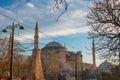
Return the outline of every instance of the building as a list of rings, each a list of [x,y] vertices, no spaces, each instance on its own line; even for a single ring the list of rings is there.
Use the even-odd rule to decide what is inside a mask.
[[[55,78],[55,80],[58,80],[59,76],[67,77],[68,76],[74,77],[75,73],[75,60],[76,58],[77,65],[77,69],[80,70],[81,70],[82,61],[82,57],[81,52],[77,52],[77,53],[69,51],[68,50],[66,47],[59,43],[55,41],[48,43],[46,46],[41,49],[42,55],[43,65],[44,63],[43,67],[44,65],[44,72],[47,78],[48,76],[48,75],[53,78]],[[50,80],[49,78],[48,80]]]
[[[82,74],[82,68],[83,70],[83,71],[87,69],[93,70],[96,67],[95,64],[82,63],[82,55],[81,51],[76,52],[78,53],[71,51],[70,51],[64,46],[58,42],[55,41],[51,42],[46,45],[41,50],[42,55],[42,59],[44,66],[43,64],[44,72],[45,76],[48,77],[48,74],[50,76],[48,80],[51,80],[51,76],[53,78],[54,76],[55,80],[58,80],[58,77],[61,75],[66,76],[64,77],[68,78],[66,77],[73,78],[75,79],[75,75],[79,75],[78,76],[77,78],[81,78]],[[77,74],[76,72],[77,70]]]
[[[70,51],[65,47],[65,44],[64,46],[60,43],[55,41],[51,42],[46,45],[40,50],[39,47],[39,41],[38,28],[38,24],[36,23],[35,33],[34,40],[35,38],[34,43],[34,47],[31,58],[29,61],[30,61],[31,69],[30,67],[30,72],[28,76],[29,76],[31,77],[27,79],[30,80],[30,78],[35,80],[44,80],[44,76],[45,78],[45,80],[68,80],[81,79],[82,75],[84,70],[88,69],[91,70],[95,69],[96,65],[95,56],[95,47],[93,43],[93,47],[92,50],[93,58],[93,64],[83,63],[82,58],[82,52],[80,51],[76,52]]]
[[[106,60],[98,66],[98,79],[101,80],[113,80],[113,73],[112,75],[113,69],[113,65],[109,62]]]
[[[38,23],[36,22],[35,30],[34,43],[34,50],[33,48],[31,57],[29,61],[30,61],[29,64],[29,72],[27,76],[27,80],[44,80],[44,76],[43,71],[41,59],[41,52],[39,48],[39,36],[38,32],[39,34],[38,27]]]
[[[98,71],[101,72],[111,73],[112,72],[112,68],[113,68],[112,64],[106,60],[98,66]]]

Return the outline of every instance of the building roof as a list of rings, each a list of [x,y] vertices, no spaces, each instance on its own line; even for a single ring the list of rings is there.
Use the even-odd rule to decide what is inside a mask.
[[[61,44],[57,42],[54,41],[49,43],[44,47],[63,47],[62,44]]]
[[[112,69],[112,65],[109,61],[108,63],[106,59],[105,62],[101,63],[98,68],[100,70],[108,70]]]
[[[63,45],[58,42],[53,41],[53,42],[48,43],[45,47],[42,48],[42,51],[55,49],[56,50],[65,50],[66,52],[66,49]]]

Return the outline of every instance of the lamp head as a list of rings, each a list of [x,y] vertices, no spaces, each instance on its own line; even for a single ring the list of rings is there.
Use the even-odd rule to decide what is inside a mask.
[[[5,29],[3,29],[2,32],[6,33],[8,31]]]
[[[23,30],[25,28],[22,26],[21,25],[19,29]]]

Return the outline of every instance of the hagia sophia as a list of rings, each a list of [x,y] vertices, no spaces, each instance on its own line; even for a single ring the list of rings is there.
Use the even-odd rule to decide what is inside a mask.
[[[28,80],[34,80],[32,79],[37,80],[75,80],[76,77],[81,80],[82,74],[83,76],[83,71],[87,70],[96,71],[97,68],[96,63],[95,51],[94,40],[92,42],[92,57],[91,57],[93,61],[93,63],[92,64],[88,63],[84,63],[82,60],[82,59],[84,56],[81,51],[73,52],[75,51],[69,51],[67,47],[66,49],[66,46],[56,41],[49,42],[49,43],[45,45],[42,49],[39,49],[39,38],[38,31],[39,33],[38,24],[36,21],[35,31],[34,42],[34,48],[32,52],[30,63],[31,66],[30,69],[31,70],[28,76],[32,76],[27,79]],[[107,63],[108,65],[108,62],[105,62],[104,61],[103,65],[102,64],[101,63],[100,68],[103,69],[101,68],[106,66],[103,66],[104,65],[104,63]]]
[[[41,49],[42,56],[42,60],[44,64],[43,67],[45,74],[45,75],[49,75],[49,74],[57,77],[57,75],[62,74],[64,74],[70,77],[74,77],[75,75],[75,67],[77,70],[77,72],[80,77],[81,74],[80,73],[82,72],[82,68],[83,66],[83,70],[88,69],[92,70],[96,68],[96,66],[95,65],[86,63],[82,63],[82,53],[83,52],[79,51],[76,53],[68,50],[66,47],[59,43],[55,41],[48,43],[46,46]]]

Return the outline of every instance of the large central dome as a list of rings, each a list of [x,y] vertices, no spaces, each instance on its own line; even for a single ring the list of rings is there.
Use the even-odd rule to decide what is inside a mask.
[[[63,47],[62,44],[59,43],[54,41],[55,42],[51,42],[46,45],[46,47]]]
[[[54,50],[52,49],[59,50],[66,50],[66,48],[61,44],[58,42],[54,41],[49,43],[43,48],[41,49],[44,50]]]

